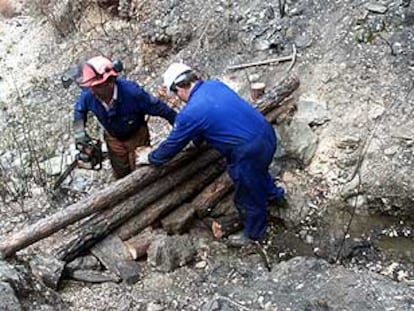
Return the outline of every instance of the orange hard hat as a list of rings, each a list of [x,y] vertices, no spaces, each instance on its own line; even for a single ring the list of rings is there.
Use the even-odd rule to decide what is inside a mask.
[[[86,62],[82,64],[82,69],[81,76],[79,80],[79,85],[82,87],[90,87],[104,83],[109,77],[114,76],[114,77],[118,75],[118,72],[114,69],[113,62],[108,58],[104,56],[95,56]]]

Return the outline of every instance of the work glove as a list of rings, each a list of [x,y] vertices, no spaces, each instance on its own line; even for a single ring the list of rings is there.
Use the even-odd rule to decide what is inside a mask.
[[[75,145],[76,149],[82,152],[83,151],[83,147],[89,143],[90,143],[91,139],[91,138],[86,132],[84,122],[83,120],[78,120],[74,122],[74,129]]]
[[[86,131],[82,130],[84,131],[75,131],[75,143],[76,149],[82,152],[84,147],[85,146],[90,143],[92,139],[91,138],[86,132]]]
[[[151,164],[149,160],[149,155],[152,150],[151,147],[147,146],[140,146],[142,147],[138,147],[135,149],[136,159],[136,166],[140,166],[149,165]]]

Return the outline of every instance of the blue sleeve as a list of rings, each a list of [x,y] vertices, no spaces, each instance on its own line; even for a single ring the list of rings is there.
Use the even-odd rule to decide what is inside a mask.
[[[80,95],[78,97],[75,103],[74,108],[74,119],[75,123],[76,121],[83,120],[85,124],[87,120],[87,115],[89,110],[87,106],[87,91],[82,91]]]
[[[154,116],[158,116],[162,117],[168,121],[172,125],[174,124],[177,113],[164,102],[158,98],[148,93],[142,88],[136,84],[137,90],[137,94],[138,100],[142,106],[144,113]]]
[[[166,140],[161,143],[158,147],[150,153],[149,158],[150,163],[156,166],[159,166],[167,162],[171,159],[183,149],[192,139],[196,137],[200,137],[199,129],[199,125],[190,118],[181,114],[180,113],[177,117],[173,128]]]

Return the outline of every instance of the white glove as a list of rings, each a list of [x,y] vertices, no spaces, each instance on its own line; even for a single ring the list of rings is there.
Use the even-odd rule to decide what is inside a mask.
[[[152,150],[151,147],[145,146],[141,146],[143,147],[138,147],[135,149],[136,159],[136,166],[139,166],[150,165],[149,159],[149,155]]]

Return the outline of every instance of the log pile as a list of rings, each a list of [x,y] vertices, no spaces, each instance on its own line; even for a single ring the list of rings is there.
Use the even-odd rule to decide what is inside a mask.
[[[232,184],[225,170],[225,162],[217,151],[205,147],[200,149],[192,148],[186,149],[165,166],[160,167],[142,166],[126,177],[76,203],[63,208],[57,212],[1,239],[0,244],[0,256],[4,258],[12,256],[18,251],[55,233],[59,235],[57,242],[47,251],[48,255],[61,262],[68,263],[86,253],[92,253],[111,274],[110,279],[121,279],[130,283],[135,282],[139,274],[139,267],[135,260],[145,256],[154,235],[145,228],[151,227],[162,228],[170,234],[186,232],[195,218],[201,218],[212,230],[213,236],[220,238],[242,228],[232,202]],[[271,123],[278,123],[295,109],[295,103],[288,98],[299,86],[298,78],[290,78],[267,93],[257,107]],[[95,274],[85,270],[85,279],[108,279],[108,277],[95,278]],[[69,274],[79,276],[83,275],[71,269]]]

